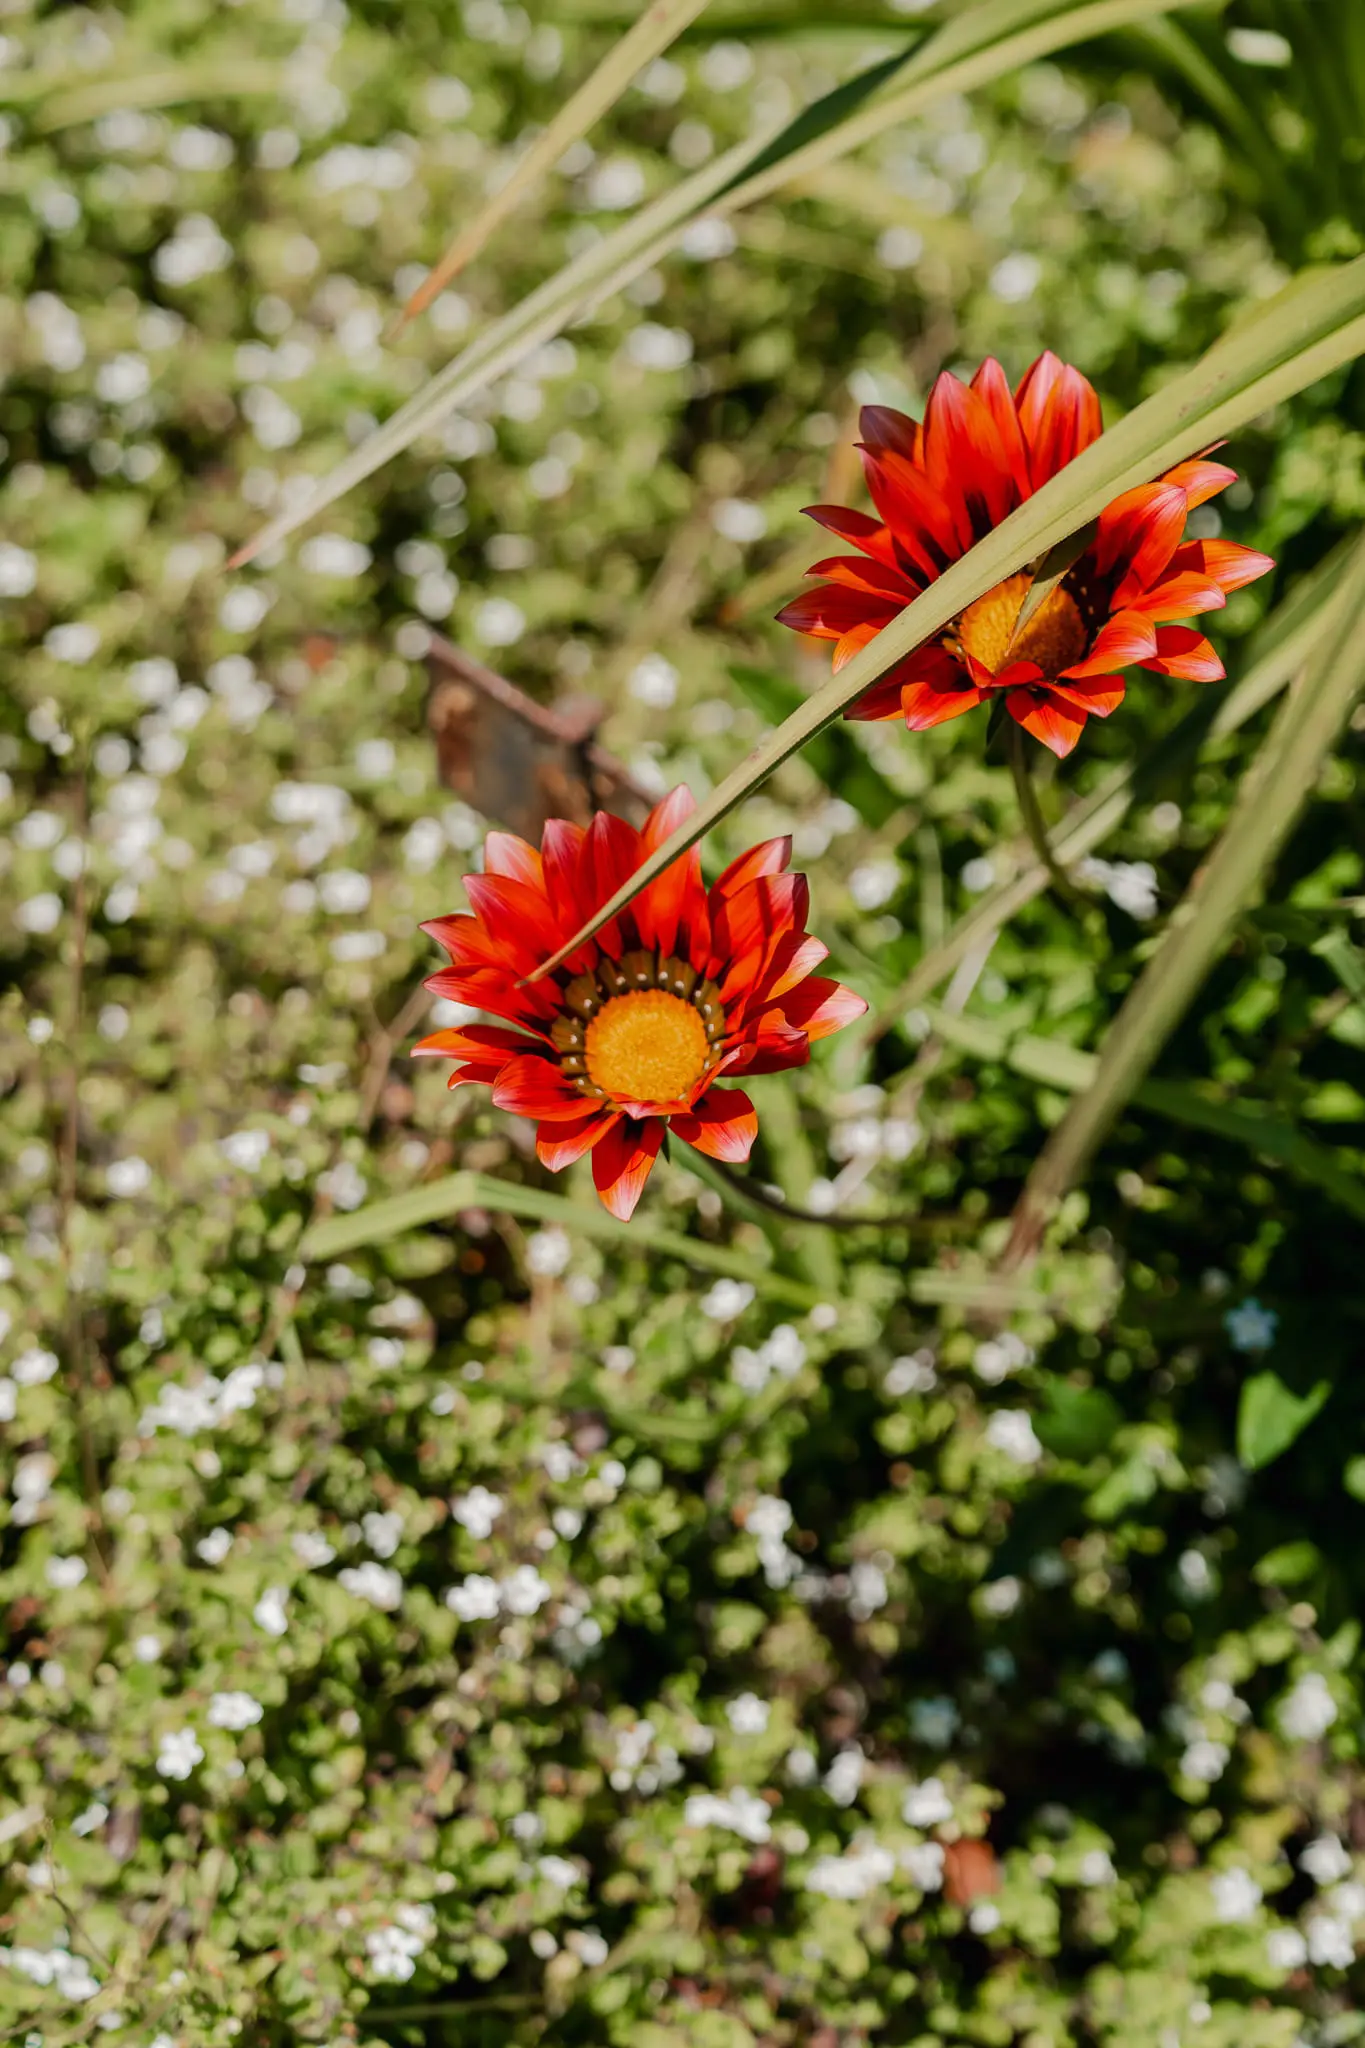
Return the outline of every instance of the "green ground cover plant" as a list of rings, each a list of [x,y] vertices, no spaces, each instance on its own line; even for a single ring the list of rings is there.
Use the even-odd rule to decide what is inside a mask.
[[[1365,212],[1353,139],[1365,50],[1355,12],[1255,0],[1223,6],[997,0],[951,6],[604,6],[144,0],[118,10],[0,3],[0,875],[0,1628],[0,2025],[26,2048],[225,2048],[234,2043],[619,2043],[634,2048],[1333,2048],[1360,2035],[1365,1914],[1360,1226],[1365,1206],[1361,554]],[[421,985],[444,961],[419,924],[458,910],[492,823],[440,782],[426,707],[435,634],[550,704],[593,695],[605,744],[647,794],[692,790],[707,880],[758,840],[789,833],[829,966],[870,1008],[799,1067],[746,1081],[760,1125],[750,1162],[723,1167],[673,1143],[628,1224],[597,1203],[589,1163],[546,1173],[529,1126],[409,1050],[460,1015]],[[1276,566],[1205,617],[1226,683],[1130,672],[1126,703],[1062,761],[1030,757],[1033,830],[986,712],[923,732],[843,721],[843,704],[1005,575],[1048,579],[1105,502],[1218,440],[1238,477],[1190,529],[1265,551]],[[997,358],[1014,381],[1051,348],[1099,391],[1106,432],[843,668],[774,621],[823,547],[802,506],[865,503],[852,450],[860,406],[921,415],[935,376]],[[406,322],[400,313],[457,236],[459,266]]]

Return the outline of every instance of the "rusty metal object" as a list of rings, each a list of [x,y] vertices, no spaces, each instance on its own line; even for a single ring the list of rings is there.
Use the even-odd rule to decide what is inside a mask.
[[[441,782],[482,815],[536,844],[547,819],[555,816],[585,826],[597,810],[606,809],[639,826],[654,800],[623,764],[594,740],[605,708],[590,698],[573,698],[549,709],[438,635],[433,635],[427,658],[430,681],[426,717],[435,742]]]

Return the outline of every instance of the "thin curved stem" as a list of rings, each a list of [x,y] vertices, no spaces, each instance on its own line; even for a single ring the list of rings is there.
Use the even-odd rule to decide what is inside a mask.
[[[840,1230],[916,1228],[928,1233],[937,1233],[950,1226],[966,1222],[965,1218],[956,1216],[934,1217],[918,1212],[905,1212],[884,1216],[848,1216],[835,1212],[824,1214],[798,1207],[771,1193],[752,1177],[741,1175],[724,1163],[713,1158],[706,1161],[713,1174],[731,1187],[745,1200],[786,1221]]]
[[[1028,761],[1026,736],[1023,729],[1014,719],[1009,719],[1009,755],[1014,784],[1024,826],[1035,852],[1049,874],[1054,887],[1064,900],[1073,905],[1084,905],[1087,900],[1060,866],[1051,843]]]

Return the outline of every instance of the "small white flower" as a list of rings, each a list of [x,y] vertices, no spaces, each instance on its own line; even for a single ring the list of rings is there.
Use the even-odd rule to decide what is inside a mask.
[[[96,1800],[71,1822],[72,1832],[82,1837],[93,1832],[104,1824],[108,1817],[109,1809],[103,1802]]]
[[[547,1855],[537,1859],[536,1870],[541,1877],[561,1890],[568,1890],[582,1881],[582,1874],[577,1866],[566,1858],[554,1855]]]
[[[551,1586],[530,1564],[524,1564],[517,1567],[503,1579],[500,1589],[501,1604],[508,1613],[525,1616],[534,1615],[551,1595]]]
[[[150,1186],[152,1178],[151,1168],[146,1161],[135,1155],[129,1155],[110,1164],[106,1171],[106,1185],[110,1194],[119,1199],[127,1199],[143,1192]]]
[[[1299,1856],[1299,1866],[1319,1886],[1329,1886],[1346,1877],[1352,1867],[1352,1859],[1343,1842],[1335,1835],[1324,1833],[1309,1843]]]
[[[79,1586],[87,1576],[88,1568],[84,1559],[78,1556],[55,1556],[48,1559],[46,1567],[47,1583],[56,1590],[71,1590]]]
[[[291,1537],[291,1547],[296,1557],[307,1569],[320,1569],[335,1558],[336,1552],[324,1535],[314,1531],[298,1531]]]
[[[372,558],[370,550],[363,543],[337,533],[325,532],[311,537],[300,550],[300,564],[308,573],[333,579],[350,580],[362,575],[370,566]]]
[[[34,589],[37,579],[37,559],[31,552],[12,543],[0,543],[0,597],[22,597]]]
[[[762,538],[767,530],[767,519],[762,507],[752,501],[738,498],[726,498],[717,502],[711,511],[712,524],[722,537],[740,545],[752,544]]]
[[[566,1233],[556,1225],[534,1232],[527,1241],[526,1250],[527,1264],[531,1272],[541,1277],[557,1277],[565,1271],[572,1256],[572,1243]]]
[[[493,1618],[499,1611],[501,1602],[497,1582],[488,1575],[475,1573],[470,1575],[459,1585],[450,1588],[445,1597],[445,1603],[462,1621],[471,1622]]]
[[[52,891],[42,891],[20,903],[14,913],[15,921],[21,929],[36,936],[43,936],[52,932],[60,921],[63,907],[61,897]]]
[[[766,1731],[771,1711],[769,1704],[752,1692],[746,1692],[726,1703],[725,1712],[733,1732],[738,1735],[761,1734]]]
[[[1354,1923],[1365,1917],[1365,1886],[1357,1882],[1349,1882],[1336,1885],[1329,1895],[1329,1903],[1334,1913],[1345,1920]],[[44,1666],[45,1678],[48,1667]]]
[[[685,1801],[683,1818],[685,1826],[725,1828],[754,1843],[767,1842],[771,1832],[770,1812],[766,1801],[744,1788],[735,1788],[726,1796],[709,1793],[693,1794]]]
[[[249,1693],[242,1691],[214,1692],[210,1700],[206,1716],[209,1726],[234,1732],[239,1732],[260,1722],[264,1711],[262,1705]]]
[[[138,1662],[149,1664],[156,1662],[160,1656],[162,1647],[160,1638],[152,1633],[143,1633],[135,1638],[133,1644],[133,1653]]]
[[[986,1440],[1019,1465],[1029,1466],[1036,1464],[1043,1457],[1043,1447],[1036,1435],[1031,1418],[1025,1410],[999,1410],[992,1415],[986,1429]]]
[[[267,1588],[260,1597],[253,1608],[253,1619],[258,1627],[269,1636],[279,1637],[288,1632],[288,1622],[286,1609],[287,1589],[276,1586]]]
[[[910,1726],[913,1739],[930,1747],[946,1749],[956,1733],[961,1717],[955,1702],[948,1696],[938,1696],[915,1701],[910,1708]]]
[[[861,1787],[865,1770],[865,1759],[861,1751],[852,1745],[838,1751],[824,1777],[823,1784],[825,1792],[836,1805],[846,1808],[854,1803]]]
[[[856,906],[865,912],[881,908],[895,895],[901,883],[902,873],[899,863],[892,859],[887,858],[865,863],[854,868],[848,879],[849,892]]]
[[[1287,1696],[1280,1702],[1277,1717],[1282,1731],[1292,1739],[1309,1742],[1320,1740],[1338,1719],[1339,1711],[1324,1675],[1311,1671],[1300,1678]]]
[[[659,653],[651,653],[642,658],[631,671],[627,685],[630,694],[640,702],[653,709],[666,709],[675,701],[679,678],[677,668]]]
[[[1086,1852],[1081,1859],[1078,1872],[1080,1883],[1088,1887],[1102,1887],[1116,1882],[1117,1874],[1109,1852],[1101,1848]]]
[[[477,1540],[484,1540],[491,1534],[492,1528],[504,1509],[503,1499],[480,1484],[452,1502],[452,1515]]]
[[[953,1806],[940,1779],[935,1776],[908,1790],[902,1802],[902,1819],[909,1825],[922,1828],[934,1826],[951,1819],[953,1815]]]
[[[1307,1927],[1308,1957],[1315,1966],[1349,1969],[1354,1962],[1355,1946],[1350,1926],[1346,1921],[1331,1915],[1318,1915],[1309,1921]]]
[[[476,637],[485,645],[500,648],[514,645],[523,635],[526,625],[525,616],[520,607],[511,600],[503,597],[489,598],[477,608],[473,621],[473,629]]]
[[[15,1382],[22,1386],[42,1384],[50,1380],[58,1370],[59,1361],[55,1352],[39,1347],[30,1347],[21,1352],[12,1363],[10,1373]]]
[[[74,621],[57,625],[49,629],[44,638],[43,647],[55,660],[72,665],[83,665],[92,659],[100,644],[99,629],[87,622]]]
[[[403,1581],[398,1571],[368,1559],[359,1566],[346,1568],[338,1573],[338,1580],[346,1590],[382,1611],[391,1612],[400,1606],[403,1593]]]
[[[1198,1783],[1213,1784],[1222,1776],[1230,1759],[1230,1751],[1227,1745],[1206,1737],[1199,1737],[1189,1744],[1182,1757],[1180,1767],[1182,1774]]]
[[[220,1141],[219,1149],[230,1164],[247,1173],[254,1173],[259,1171],[270,1151],[272,1142],[270,1135],[266,1131],[244,1129],[233,1133]]]
[[[899,1860],[901,1866],[923,1892],[935,1891],[942,1888],[945,1851],[940,1843],[931,1842],[908,1847],[900,1851]]]
[[[1036,257],[1025,251],[1014,251],[1002,258],[990,272],[989,287],[994,296],[1008,304],[1022,303],[1032,297],[1042,276],[1042,266]]]
[[[723,1277],[702,1297],[698,1305],[702,1314],[716,1322],[729,1322],[738,1317],[753,1301],[755,1291],[752,1284]]]
[[[825,1855],[817,1859],[803,1879],[804,1889],[828,1897],[849,1900],[862,1899],[891,1880],[896,1870],[896,1858],[887,1850],[874,1842],[854,1846],[842,1856]]]
[[[332,915],[355,915],[368,907],[372,893],[370,879],[359,871],[344,868],[329,871],[320,875],[317,882],[318,893],[324,909]]]
[[[377,1558],[386,1559],[392,1556],[398,1548],[403,1536],[403,1519],[398,1513],[369,1511],[362,1516],[362,1528],[366,1542]]]
[[[187,1728],[164,1732],[160,1738],[156,1766],[158,1773],[164,1777],[182,1781],[188,1779],[195,1767],[203,1760],[204,1752],[192,1730]]]
[[[365,1935],[365,1945],[370,1961],[370,1973],[376,1979],[382,1981],[406,1982],[413,1976],[416,1958],[420,1956],[425,1944],[417,1933],[399,1926],[389,1926]]]
[[[628,360],[639,368],[661,372],[673,372],[681,369],[692,360],[694,349],[692,337],[685,330],[667,327],[654,322],[644,322],[627,336],[624,348]]]
[[[233,1540],[231,1532],[220,1526],[213,1529],[195,1544],[196,1555],[207,1565],[215,1568],[224,1561],[232,1547]]]
[[[1280,1927],[1271,1931],[1266,1938],[1267,1957],[1273,1967],[1291,1972],[1301,1967],[1308,1960],[1308,1944],[1304,1937],[1296,1928]]]
[[[1222,1924],[1241,1924],[1253,1918],[1263,1896],[1261,1888],[1244,1868],[1235,1867],[1215,1875],[1211,1885],[1215,1916]]]
[[[1268,1349],[1274,1343],[1279,1321],[1276,1311],[1265,1309],[1255,1297],[1251,1297],[1226,1312],[1223,1325],[1235,1350],[1248,1353],[1257,1353]]]

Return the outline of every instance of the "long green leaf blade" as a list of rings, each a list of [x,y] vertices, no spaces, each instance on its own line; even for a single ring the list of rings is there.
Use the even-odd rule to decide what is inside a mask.
[[[1067,46],[1197,0],[1009,0],[987,0],[955,17],[911,54],[898,91],[886,91],[882,66],[874,67],[881,90],[851,115],[842,115],[849,87],[839,87],[792,121],[749,138],[651,203],[596,246],[584,252],[488,329],[316,484],[305,500],[271,519],[231,560],[234,568],[279,543],[442,421],[455,407],[514,367],[529,351],[557,335],[573,318],[621,289],[674,248],[691,222],[708,211],[726,215],[822,168],[950,93],[965,92]]]
[[[482,1208],[537,1222],[559,1224],[564,1230],[623,1247],[677,1259],[695,1268],[746,1281],[758,1291],[804,1311],[824,1298],[817,1289],[773,1270],[747,1254],[658,1227],[642,1216],[625,1225],[597,1206],[582,1205],[552,1191],[507,1182],[468,1169],[350,1213],[325,1218],[306,1234],[298,1250],[305,1262],[331,1258],[399,1236],[465,1210]]]
[[[1097,516],[1112,499],[1213,442],[1221,441],[1263,411],[1365,351],[1365,257],[1328,271],[1308,273],[1278,299],[1273,313],[1254,319],[1110,429],[928,587],[721,783],[695,812],[531,978],[537,979],[559,965],[786,761],[865,693],[872,683],[984,593]]]
[[[1211,743],[1237,732],[1291,681],[1319,636],[1319,608],[1328,598],[1351,550],[1347,539],[1297,584],[1255,635],[1252,664],[1243,678],[1204,698],[1143,759],[1118,765],[1089,795],[1078,800],[1048,836],[1055,857],[1063,869],[1074,865],[1107,839],[1133,805]],[[927,999],[963,960],[1049,886],[1049,872],[1027,848],[1018,871],[983,894],[961,920],[919,960],[894,995],[849,1030],[843,1041],[845,1048],[875,1042]]]
[[[654,0],[562,107],[518,161],[510,177],[478,215],[461,230],[402,311],[402,323],[419,315],[480,251],[566,151],[596,123],[624,93],[637,73],[669,45],[703,10],[709,0]]]
[[[1007,1262],[1016,1263],[1030,1257],[1058,1203],[1080,1177],[1115,1120],[1140,1085],[1222,949],[1238,915],[1251,902],[1308,801],[1322,765],[1365,686],[1365,637],[1360,628],[1365,599],[1365,540],[1361,538],[1323,619],[1320,653],[1301,686],[1282,705],[1254,765],[1242,783],[1231,821],[1173,918],[1167,936],[1124,1003],[1105,1040],[1091,1087],[1071,1106],[1035,1163],[1016,1209]]]

